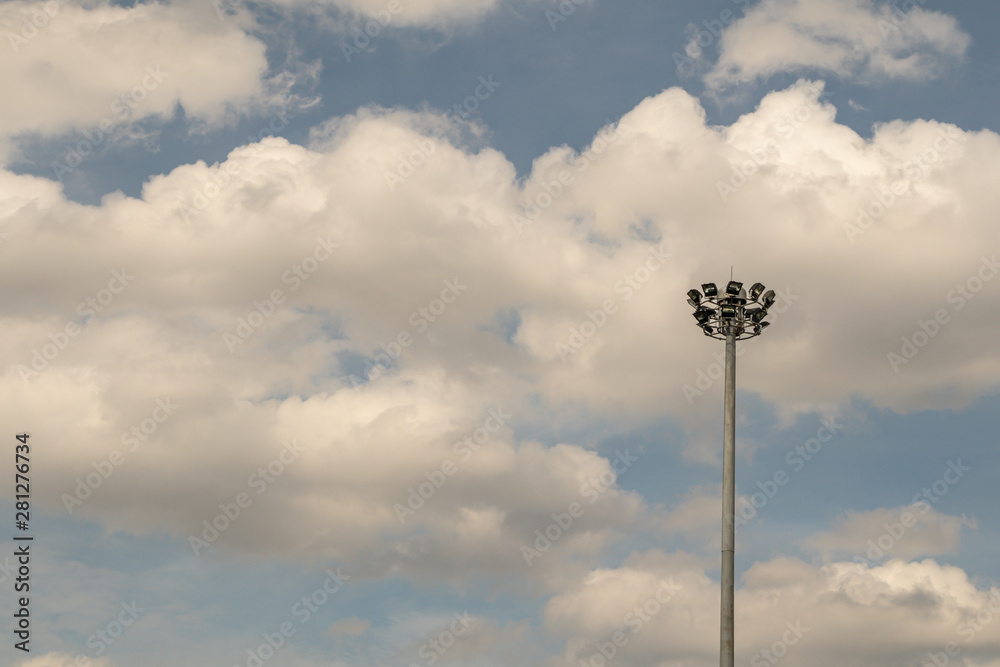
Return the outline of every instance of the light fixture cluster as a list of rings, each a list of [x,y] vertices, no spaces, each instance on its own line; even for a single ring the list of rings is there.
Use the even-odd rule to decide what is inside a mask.
[[[768,310],[776,300],[774,290],[765,290],[765,286],[759,282],[752,285],[748,295],[741,282],[733,280],[726,285],[724,293],[720,294],[715,282],[701,285],[702,290],[692,289],[688,291],[688,302],[695,310],[693,315],[698,325],[708,336],[724,340],[729,333],[735,334],[737,341],[759,335],[770,323],[765,320]]]

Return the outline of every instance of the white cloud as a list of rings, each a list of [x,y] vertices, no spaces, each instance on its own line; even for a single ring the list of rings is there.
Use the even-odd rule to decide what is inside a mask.
[[[900,410],[961,405],[994,388],[1000,361],[993,344],[1000,294],[988,280],[960,310],[945,297],[957,281],[975,276],[994,236],[994,201],[988,175],[1000,172],[1000,141],[990,132],[968,133],[931,121],[887,123],[868,141],[835,122],[833,107],[819,102],[821,87],[803,83],[770,95],[730,127],[708,127],[698,101],[676,88],[645,100],[581,154],[560,146],[539,157],[524,183],[501,153],[427,136],[444,121],[427,113],[363,112],[320,129],[308,148],[276,138],[237,148],[222,165],[187,164],[148,181],[139,200],[114,193],[94,208],[68,203],[49,180],[2,173],[4,279],[2,411],[11,421],[38,424],[38,436],[51,443],[37,502],[62,513],[63,497],[118,447],[125,432],[150,420],[159,398],[181,405],[77,512],[138,533],[163,530],[185,539],[248,487],[249,475],[279,455],[283,439],[297,438],[307,449],[225,533],[218,544],[258,552],[343,559],[374,575],[401,569],[447,577],[483,572],[531,574],[554,588],[645,519],[641,499],[611,485],[557,545],[528,568],[519,549],[582,496],[581,487],[616,464],[572,442],[549,448],[512,434],[508,423],[404,526],[394,510],[495,407],[530,421],[679,416],[696,434],[691,454],[710,459],[716,443],[701,449],[698,425],[713,422],[719,404],[708,395],[684,395],[721,349],[694,330],[683,295],[690,286],[726,276],[732,262],[745,280],[761,280],[791,296],[771,328],[741,356],[741,387],[791,412],[833,407],[859,394],[880,406]],[[887,357],[939,308],[951,318],[895,373]],[[844,226],[899,180],[903,194],[852,245]],[[356,393],[349,378],[381,353],[386,366]],[[122,268],[135,278],[116,296],[107,287]],[[915,176],[906,164],[932,150],[934,159]],[[739,168],[750,174],[721,198],[720,183],[735,183]],[[515,333],[499,326],[512,311],[521,317]],[[580,347],[561,359],[557,344]],[[64,333],[71,322],[85,325],[75,336]],[[42,373],[22,380],[33,360]],[[281,289],[277,308],[264,302]]]
[[[269,0],[272,4],[296,9],[319,10],[334,8],[348,15],[347,22],[357,29],[354,33],[348,31],[351,39],[358,34],[362,35],[361,48],[365,46],[365,41],[380,39],[383,34],[396,28],[427,28],[448,31],[480,21],[503,6],[506,0]],[[540,4],[546,4],[550,0],[528,0]],[[330,25],[337,29],[343,29],[345,25]],[[238,1],[223,4],[240,4]]]
[[[409,2],[399,2],[400,10],[396,19],[397,25],[431,26],[471,20],[480,18],[500,4],[500,0],[413,0]],[[342,9],[370,16],[378,16],[380,12],[386,11],[390,3],[386,0],[332,0],[335,5]]]
[[[264,43],[246,32],[253,24],[247,17],[220,20],[210,3],[182,2],[169,4],[141,3],[126,7],[102,3],[30,2],[18,0],[0,5],[0,21],[12,26],[10,47],[3,50],[0,84],[13,102],[0,109],[0,126],[7,137],[28,133],[50,135],[86,128],[93,137],[101,127],[101,135],[119,133],[131,123],[146,118],[169,118],[180,104],[189,118],[197,122],[215,123],[255,107],[287,102],[290,73],[268,80]],[[47,19],[39,28],[30,21],[40,16]]]
[[[819,3],[808,0],[762,0],[724,30],[719,42],[719,60],[705,79],[710,88],[721,89],[767,77],[780,72],[821,71],[870,83],[891,78],[923,80],[941,75],[945,66],[965,53],[971,40],[953,17],[909,3],[907,12],[890,3],[871,0],[837,0]]]
[[[976,622],[975,615],[991,607],[1000,612],[1000,589],[978,590],[962,570],[929,560],[909,563],[896,560],[882,567],[859,570],[852,563],[833,563],[818,568],[796,559],[782,557],[752,565],[736,592],[736,661],[742,664],[771,664],[761,652],[784,642],[772,655],[788,666],[809,665],[824,667],[847,664],[868,667],[915,664],[929,652],[943,651],[948,642],[955,642],[964,660],[992,656],[1000,646],[1000,624]],[[719,583],[706,576],[697,560],[681,554],[646,553],[632,555],[620,568],[595,571],[549,601],[545,614],[546,626],[553,634],[566,638],[566,651],[550,665],[578,665],[602,649],[616,649],[616,665],[680,664],[697,666],[718,664]],[[663,581],[676,587],[675,593],[662,603],[654,598]],[[608,647],[616,631],[621,631],[617,647]]]
[[[962,527],[975,529],[978,525],[975,519],[947,515],[936,511],[925,501],[913,505],[892,509],[882,508],[865,512],[849,512],[835,521],[833,530],[815,535],[806,540],[806,545],[828,558],[834,554],[841,556],[853,556],[855,561],[879,562],[886,558],[912,559],[918,557],[957,553]]]

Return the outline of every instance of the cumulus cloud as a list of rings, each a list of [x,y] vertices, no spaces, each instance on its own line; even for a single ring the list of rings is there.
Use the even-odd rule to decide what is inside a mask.
[[[872,0],[838,0],[820,3],[803,0],[762,0],[724,30],[719,41],[719,60],[705,78],[709,87],[718,90],[768,77],[776,73],[808,70],[825,72],[870,83],[887,79],[923,80],[940,76],[947,65],[964,54],[971,40],[952,16],[925,9],[915,3],[904,3],[905,11],[894,4]],[[692,57],[698,58],[702,54],[695,49]]]
[[[38,503],[140,533],[162,530],[187,541],[245,492],[253,501],[213,545],[260,553],[344,561],[363,573],[518,573],[556,587],[645,520],[645,504],[616,483],[630,467],[572,442],[546,445],[514,434],[518,420],[644,419],[673,414],[695,433],[717,410],[711,368],[718,350],[695,331],[682,294],[691,286],[737,272],[780,290],[772,327],[741,356],[741,387],[794,412],[839,405],[859,392],[878,406],[901,410],[962,405],[995,387],[1000,360],[992,341],[999,311],[989,247],[995,235],[991,183],[1000,171],[1000,143],[992,132],[972,133],[929,120],[886,124],[867,140],[838,123],[818,84],[802,82],[763,99],[759,107],[727,127],[710,127],[697,100],[675,88],[645,100],[580,152],[557,146],[538,158],[524,182],[499,151],[462,144],[463,133],[432,114],[367,110],[319,129],[308,147],[273,138],[235,149],[222,164],[191,163],[148,181],[140,198],[111,194],[98,206],[73,205],[48,179],[1,173],[4,263],[2,412],[13,423],[37,423],[47,475],[39,482]],[[584,511],[547,552],[528,566],[521,550],[576,502]],[[411,517],[396,510],[422,485],[439,480],[446,459],[457,467]],[[914,338],[937,309],[949,316],[930,336]],[[116,471],[87,494],[88,478],[108,465]],[[684,446],[703,459],[714,455],[696,437]],[[458,443],[468,436],[482,440],[466,461]],[[498,427],[489,414],[500,409],[512,416]],[[293,439],[304,449],[295,457],[282,446]],[[974,276],[976,292],[956,297]],[[912,355],[901,339],[918,341]],[[124,462],[106,463],[117,449]]]
[[[348,17],[348,23],[352,18],[359,19],[357,27],[361,34],[375,39],[383,30],[399,27],[408,28],[428,28],[446,31],[473,24],[499,9],[506,0],[268,0],[272,4],[292,9],[321,10],[334,9]],[[526,0],[530,3],[545,4],[550,0]],[[338,21],[337,28],[343,29],[344,25]]]
[[[881,567],[859,569],[852,563],[839,562],[817,567],[796,559],[781,557],[751,566],[736,591],[736,662],[770,664],[762,652],[768,650],[784,664],[832,666],[848,663],[862,667],[915,664],[930,652],[941,652],[949,642],[954,642],[964,660],[982,660],[1000,648],[1000,624],[988,622],[1000,611],[1000,589],[979,590],[961,569],[926,560],[919,562],[893,561]],[[596,570],[548,602],[545,612],[546,629],[566,640],[566,651],[550,665],[576,665],[602,650],[615,650],[616,665],[676,664],[717,665],[719,596],[718,582],[708,578],[695,558],[675,553],[649,552],[633,555],[619,568]],[[618,632],[617,646],[607,647]]]
[[[842,556],[855,556],[856,560],[877,562],[889,557],[909,560],[918,557],[955,553],[958,548],[962,527],[974,529],[978,526],[976,519],[946,515],[936,511],[926,501],[912,505],[894,509],[882,508],[865,512],[849,512],[836,520],[833,530],[815,535],[807,539],[806,545],[828,558],[835,554]]]
[[[415,0],[411,2],[399,3],[400,10],[396,19],[397,25],[429,26],[444,25],[454,22],[461,22],[480,18],[499,4],[499,0]],[[369,16],[378,16],[380,12],[388,11],[390,3],[382,0],[332,0],[333,4],[341,9]]]
[[[221,21],[209,3],[139,3],[128,7],[103,3],[47,3],[18,0],[0,5],[0,21],[9,27],[10,48],[4,48],[0,82],[7,95],[18,103],[2,105],[0,124],[5,137],[23,134],[48,135],[98,127],[102,135],[121,132],[131,124],[145,118],[171,118],[179,104],[194,122],[216,123],[254,108],[287,103],[294,71],[269,79],[264,43],[247,33],[254,23],[248,16]]]

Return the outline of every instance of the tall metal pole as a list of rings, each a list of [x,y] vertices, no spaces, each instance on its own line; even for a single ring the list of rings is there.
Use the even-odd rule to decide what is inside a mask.
[[[720,667],[734,667],[734,561],[735,539],[735,402],[736,380],[736,327],[729,327],[726,332],[726,361],[723,473],[722,544],[721,590]]]
[[[762,283],[754,283],[748,292],[742,288],[744,283],[730,279],[722,294],[715,283],[702,284],[702,291],[693,288],[687,292],[688,302],[695,309],[693,315],[706,336],[726,341],[724,425],[721,592],[720,647],[720,667],[734,667],[734,600],[735,506],[735,427],[736,377],[736,343],[759,335],[770,323],[764,319],[776,298],[774,290],[767,290]]]

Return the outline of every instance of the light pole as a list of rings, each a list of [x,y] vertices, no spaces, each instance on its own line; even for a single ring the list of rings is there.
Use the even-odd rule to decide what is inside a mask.
[[[726,341],[724,423],[721,596],[720,667],[734,667],[734,560],[735,538],[735,396],[736,374],[736,342],[759,335],[770,323],[764,320],[768,308],[775,302],[774,290],[765,291],[764,285],[756,283],[750,288],[749,299],[742,282],[731,280],[726,286],[724,295],[720,295],[714,283],[702,284],[702,292],[694,288],[688,292],[688,301],[695,309],[693,314],[699,326],[707,336]]]

